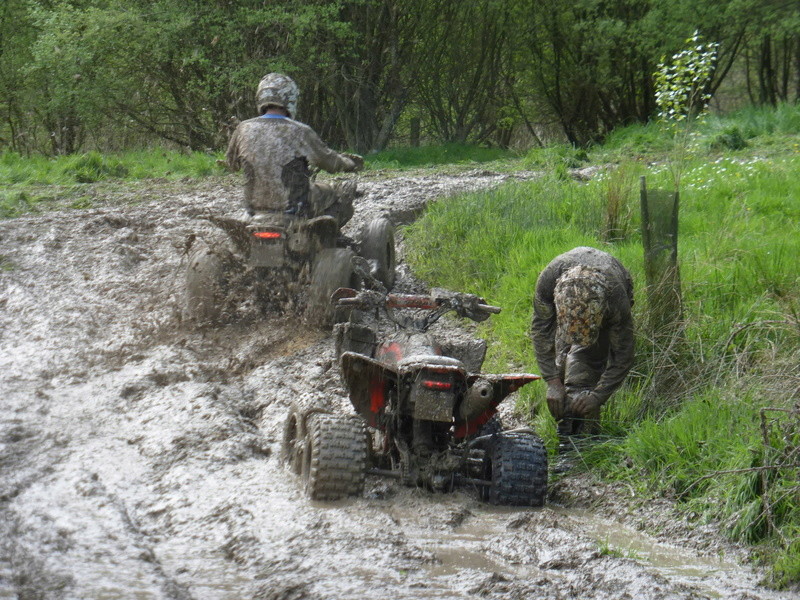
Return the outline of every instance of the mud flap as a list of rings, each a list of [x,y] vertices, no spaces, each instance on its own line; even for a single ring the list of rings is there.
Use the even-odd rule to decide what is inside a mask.
[[[336,334],[336,347],[335,354],[338,358],[345,352],[354,352],[367,357],[371,357],[376,346],[376,336],[374,330],[370,327],[351,322],[336,324],[335,330]]]
[[[236,262],[232,254],[226,251],[213,251],[205,242],[196,242],[191,249],[187,266],[185,284],[186,316],[200,325],[207,325],[214,324],[221,319],[228,290],[227,278],[232,273],[236,266]]]
[[[302,225],[301,231],[311,239],[315,241],[316,246],[313,250],[318,252],[326,248],[334,248],[336,245],[336,241],[339,234],[339,227],[334,217],[323,215],[309,220]]]
[[[360,255],[369,262],[371,274],[385,286],[387,290],[391,290],[394,285],[396,274],[395,227],[389,219],[382,217],[369,222],[364,228],[361,237],[361,248]]]
[[[334,306],[331,300],[332,295],[338,288],[356,287],[356,277],[352,269],[351,259],[354,254],[349,248],[328,248],[321,251],[316,257],[311,276],[311,280],[306,317],[309,322],[321,327],[329,327],[338,322],[343,322],[347,315],[347,309]]]
[[[356,411],[371,427],[383,429],[383,420],[384,412],[390,387],[396,384],[398,377],[396,370],[375,360],[354,352],[343,352],[340,361],[344,382],[349,392],[350,399]]]

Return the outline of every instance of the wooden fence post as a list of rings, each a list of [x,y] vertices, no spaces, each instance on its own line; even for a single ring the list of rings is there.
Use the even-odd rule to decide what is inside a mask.
[[[420,145],[420,141],[421,119],[418,117],[413,117],[410,122],[410,145],[413,147],[417,147]]]

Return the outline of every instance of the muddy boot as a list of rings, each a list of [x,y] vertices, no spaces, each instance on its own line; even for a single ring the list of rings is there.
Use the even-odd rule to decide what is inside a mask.
[[[553,466],[553,473],[565,473],[572,469],[575,464],[576,457],[572,440],[574,422],[572,418],[564,418],[557,422],[557,431],[559,442],[557,450],[558,456]]]
[[[353,202],[357,194],[355,181],[349,181],[337,182],[332,185],[324,183],[316,183],[311,189],[310,198],[313,216],[327,215],[335,218],[339,228],[343,227],[352,217],[354,213]]]
[[[573,418],[564,418],[557,422],[557,433],[559,442],[558,447],[558,454],[561,455],[570,452],[573,448],[571,441],[571,437],[573,433]]]

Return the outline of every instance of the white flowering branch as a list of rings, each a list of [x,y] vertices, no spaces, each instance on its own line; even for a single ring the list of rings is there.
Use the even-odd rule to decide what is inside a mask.
[[[670,62],[662,60],[655,75],[656,103],[659,109],[658,117],[669,125],[673,133],[674,152],[670,162],[676,192],[678,192],[692,127],[707,114],[709,102],[711,98],[707,85],[714,73],[719,44],[714,42],[702,43],[699,31],[695,31],[692,37],[686,40],[688,48],[672,56]]]

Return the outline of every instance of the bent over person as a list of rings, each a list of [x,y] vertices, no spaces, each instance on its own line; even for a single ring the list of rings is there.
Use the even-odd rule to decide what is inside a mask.
[[[328,214],[337,218],[340,227],[353,216],[352,201],[356,191],[352,185],[341,188],[319,183],[311,184],[311,167],[321,168],[329,172],[356,171],[364,167],[361,156],[338,153],[328,148],[311,127],[295,120],[300,89],[290,77],[276,73],[265,75],[258,85],[256,99],[259,116],[239,123],[229,142],[226,159],[227,165],[232,170],[243,169],[245,176],[244,207],[250,215],[255,211],[277,212],[307,218]]]
[[[633,286],[630,274],[618,260],[605,252],[589,247],[578,247],[556,257],[539,275],[533,302],[534,310],[531,327],[531,336],[541,374],[547,383],[547,402],[549,410],[557,422],[560,436],[597,432],[599,424],[600,408],[621,384],[632,366],[634,355],[633,319],[631,309],[633,305]]]

